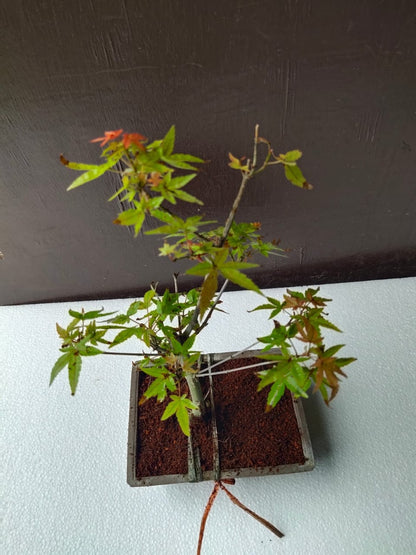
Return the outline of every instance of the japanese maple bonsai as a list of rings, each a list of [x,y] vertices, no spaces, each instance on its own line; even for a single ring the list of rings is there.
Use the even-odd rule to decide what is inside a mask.
[[[109,132],[91,142],[100,142],[104,162],[97,165],[70,162],[61,155],[61,162],[69,168],[83,172],[67,189],[72,190],[110,172],[119,175],[120,187],[110,200],[118,198],[131,206],[117,215],[114,224],[132,226],[137,237],[146,218],[157,224],[144,234],[162,236],[160,255],[173,260],[187,260],[191,264],[186,273],[200,278],[200,286],[181,292],[178,282],[178,275],[174,273],[172,290],[158,291],[157,285],[152,285],[142,298],[133,302],[124,314],[106,313],[104,309],[86,312],[70,310],[71,321],[66,327],[56,326],[62,342],[61,355],[52,369],[50,383],[67,366],[71,393],[75,394],[84,357],[106,355],[116,346],[133,337],[146,347],[146,352],[139,352],[138,368],[152,379],[140,402],[144,403],[152,399],[167,403],[161,419],[176,417],[183,434],[189,436],[191,415],[195,418],[203,414],[206,406],[200,383],[198,361],[201,354],[193,349],[195,339],[205,328],[220,305],[222,295],[229,282],[258,293],[261,303],[253,310],[264,310],[272,324],[270,334],[255,339],[263,346],[263,354],[259,355],[268,364],[258,371],[258,391],[267,388],[266,412],[275,407],[287,388],[296,397],[307,397],[310,386],[319,391],[327,405],[339,390],[339,376],[345,376],[343,368],[356,359],[337,356],[343,345],[325,346],[322,329],[340,330],[328,320],[325,312],[328,299],[319,296],[319,289],[308,288],[304,293],[287,290],[282,299],[265,296],[245,271],[258,265],[248,261],[254,253],[266,257],[283,253],[276,243],[267,241],[261,236],[259,222],[236,222],[236,216],[244,191],[251,180],[271,166],[281,166],[286,179],[292,184],[306,190],[312,189],[297,164],[302,154],[298,149],[277,155],[268,140],[259,136],[256,125],[252,157],[238,158],[229,153],[229,166],[240,175],[240,186],[224,225],[205,220],[200,214],[182,218],[178,213],[178,201],[203,205],[201,201],[188,191],[188,186],[197,176],[202,159],[192,155],[174,153],[175,129],[173,125],[162,139],[150,142],[140,133],[124,133],[121,129]],[[220,484],[217,490],[226,488]]]

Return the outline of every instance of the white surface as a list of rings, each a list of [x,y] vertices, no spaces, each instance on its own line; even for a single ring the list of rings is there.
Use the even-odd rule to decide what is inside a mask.
[[[52,387],[48,387],[49,375],[60,345],[54,329],[55,322],[66,323],[68,307],[125,309],[129,300],[67,303],[0,308],[2,395],[1,419],[3,487],[2,553],[10,554],[115,554],[190,554],[196,551],[200,519],[212,487],[211,483],[131,488],[126,483],[126,452],[130,373],[129,357],[91,357],[84,366],[77,395],[71,398],[66,375],[60,375]],[[359,361],[347,368],[349,376],[330,410],[316,396],[305,403],[316,460],[316,469],[310,473],[262,478],[243,478],[230,488],[239,499],[273,523],[287,535],[280,540],[229,501],[223,493],[218,496],[207,522],[203,554],[251,555],[264,554],[416,554],[415,466],[416,322],[415,312],[416,278],[403,279],[321,286],[322,295],[333,299],[330,318],[345,331],[336,341],[348,344],[344,356],[357,356]],[[262,312],[247,314],[246,310],[259,304],[257,295],[245,292],[227,293],[224,306],[233,316],[219,314],[200,338],[198,349],[224,351],[243,348],[269,329]]]

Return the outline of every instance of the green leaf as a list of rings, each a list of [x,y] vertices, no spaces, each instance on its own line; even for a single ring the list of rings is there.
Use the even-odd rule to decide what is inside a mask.
[[[80,318],[75,317],[70,323],[67,327],[67,331],[70,332],[74,330],[78,324],[80,320],[78,319]]]
[[[189,154],[185,154],[175,153],[170,156],[171,159],[177,161],[189,162],[198,163],[203,163],[206,162],[202,159],[198,157]]]
[[[249,311],[247,312],[253,312],[259,310],[268,310],[276,308],[273,305],[269,304],[262,304]]]
[[[273,310],[272,315],[269,317],[272,318],[278,314],[282,309],[282,303],[278,300],[271,297],[266,297],[269,302],[269,303],[262,304],[258,306],[250,311],[248,312],[252,312],[258,310]]]
[[[119,196],[122,192],[128,188],[128,180],[125,175],[125,177],[123,177],[123,184],[108,200],[109,202],[113,200]]]
[[[159,234],[166,235],[173,234],[176,230],[177,229],[170,225],[165,225],[167,226],[161,226],[159,227],[145,232],[146,235],[152,235]]]
[[[51,372],[49,385],[51,385],[57,376],[62,370],[69,362],[71,356],[71,352],[67,352],[63,354],[63,355],[59,357],[54,366]]]
[[[203,262],[186,270],[186,273],[192,275],[204,276],[209,273],[212,268],[212,264],[209,262]]]
[[[145,392],[144,395],[145,398],[157,397],[157,401],[160,402],[166,398],[168,390],[172,392],[176,390],[176,386],[173,374],[168,374],[170,375],[159,376],[151,383]]]
[[[154,378],[161,378],[166,371],[166,368],[155,365],[156,366],[140,366],[140,370],[147,374],[148,375]]]
[[[72,183],[67,189],[68,191],[78,187],[86,183],[96,179],[102,175],[111,168],[118,162],[122,155],[122,150],[120,152],[111,157],[106,163],[101,165],[93,166],[75,180]],[[66,164],[73,169],[82,169],[73,167],[75,163],[69,163],[72,165]]]
[[[349,357],[347,358],[337,358],[335,362],[336,366],[341,367],[348,365],[356,361],[357,359],[353,357]]]
[[[137,207],[136,208],[127,210],[119,214],[117,218],[113,223],[126,226],[134,225],[135,231],[135,236],[137,236],[142,226],[145,219],[145,214],[141,208]]]
[[[258,341],[265,343],[273,347],[279,347],[285,342],[287,335],[287,330],[285,326],[281,325],[274,328],[270,335],[258,338]]]
[[[79,171],[87,171],[92,170],[101,166],[94,164],[87,164],[81,163],[71,162],[64,158],[64,157],[61,153],[60,158],[60,160],[62,164],[71,169]]]
[[[191,203],[195,203],[199,205],[203,205],[204,203],[198,199],[198,198],[190,194],[185,191],[179,190],[178,189],[175,193],[176,197],[181,200],[187,202]]]
[[[190,424],[189,413],[185,405],[180,405],[177,410],[176,412],[176,416],[182,431],[183,432],[185,436],[189,437],[190,435]]]
[[[150,289],[144,294],[143,301],[143,307],[144,309],[148,309],[150,307],[152,299],[156,295],[156,291],[154,289]]]
[[[334,356],[339,350],[345,346],[346,345],[335,345],[324,351],[323,355],[327,358]]]
[[[81,369],[82,361],[81,356],[70,353],[70,357],[68,367],[68,373],[69,381],[71,389],[71,395],[75,395]]]
[[[85,317],[84,316],[82,313],[75,311],[71,309],[68,310],[69,315],[76,319],[81,320]]]
[[[288,289],[287,288],[287,293],[291,296],[295,298],[301,299],[303,300],[305,299],[305,295],[301,292],[296,291]]]
[[[267,400],[267,405],[274,408],[280,400],[284,393],[286,388],[284,383],[275,382],[272,386],[269,392]]]
[[[179,221],[183,223],[182,219],[162,209],[158,210],[154,210],[152,214],[152,216],[162,221],[171,225],[175,225]]]
[[[129,306],[129,307],[126,314],[129,317],[135,315],[142,306],[143,304],[143,302],[139,300],[134,302]]]
[[[195,342],[196,338],[196,335],[192,335],[188,337],[188,338],[183,344],[183,349],[184,353],[189,352]],[[197,354],[192,355],[188,361],[192,359],[191,364],[192,364],[198,359],[199,355],[199,353],[195,353]]]
[[[102,313],[104,309],[103,307],[101,310],[91,311],[88,312],[83,314],[82,320],[93,319],[104,317],[115,314],[117,312],[115,311],[106,313]]]
[[[299,150],[292,150],[283,155],[284,159],[284,161],[289,162],[294,162],[301,158],[302,154],[303,153]]]
[[[143,334],[142,328],[127,328],[129,329],[125,329],[118,333],[111,343],[110,348],[111,348],[125,341],[134,336],[139,337],[137,338],[141,339]]]
[[[161,420],[163,421],[172,416],[175,414],[178,408],[178,401],[179,397],[175,395],[171,396],[172,401],[167,405],[162,415]]]
[[[116,324],[124,324],[130,321],[128,316],[124,314],[121,314],[115,317],[116,318],[111,319],[112,322]]]
[[[56,324],[56,329],[58,334],[60,338],[64,340],[68,338],[68,332],[57,323]]]
[[[257,285],[249,278],[244,274],[235,269],[226,268],[221,266],[220,270],[221,274],[227,279],[243,288],[247,289],[252,290],[260,294],[261,292]]]
[[[182,430],[185,435],[189,437],[190,433],[189,413],[188,410],[194,410],[198,407],[184,395],[180,397],[176,395],[170,395],[172,400],[167,406],[161,418],[162,421],[176,414],[177,419]]]
[[[239,270],[240,269],[247,269],[251,268],[258,267],[258,264],[253,263],[239,262],[227,262],[223,264],[219,263],[218,262],[218,266],[221,268],[226,268]]]
[[[205,162],[201,159],[190,155],[178,154],[172,154],[168,156],[162,155],[162,160],[171,166],[175,168],[195,171],[199,169],[188,163],[189,161],[199,163]]]
[[[231,153],[229,152],[228,154],[230,161],[228,165],[232,168],[234,169],[241,170],[241,161],[237,158]]]
[[[301,188],[309,190],[313,188],[312,185],[307,182],[300,168],[296,165],[285,165],[284,169],[286,177],[292,184]]]
[[[99,349],[90,345],[88,345],[85,347],[85,351],[81,354],[84,356],[95,356],[103,353],[102,352],[100,349]]]
[[[257,391],[260,391],[267,386],[276,382],[283,383],[288,365],[287,360],[281,360],[277,365],[265,370],[258,372],[258,374],[261,379],[257,387]]]
[[[298,383],[297,379],[292,375],[291,375],[287,377],[285,382],[288,389],[293,392],[296,396],[300,396],[304,398],[308,398],[308,396],[306,392]]]
[[[322,327],[326,328],[342,333],[342,331],[336,326],[324,318],[322,317],[317,317],[315,318],[311,317],[309,319],[312,324],[313,325],[317,324]]]
[[[324,383],[320,383],[322,384],[319,386],[319,390],[325,403],[325,404],[329,406],[328,393],[326,387]]]
[[[175,127],[173,124],[163,139],[161,146],[164,155],[168,156],[173,152],[175,140]]]
[[[197,173],[192,173],[186,175],[173,178],[169,181],[168,186],[169,190],[177,189],[181,189],[185,186],[192,180],[196,177]]]

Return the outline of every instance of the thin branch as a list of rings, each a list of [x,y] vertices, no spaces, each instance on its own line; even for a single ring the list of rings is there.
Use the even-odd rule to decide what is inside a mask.
[[[193,313],[191,320],[188,325],[183,335],[183,339],[185,340],[189,337],[193,330],[196,326],[198,322],[198,318],[200,313],[199,303]]]
[[[175,273],[173,274],[174,286],[174,290],[177,295],[178,292],[178,285],[177,278],[179,274]],[[180,330],[182,327],[182,321],[181,314],[178,314],[178,324]]]
[[[226,221],[220,242],[219,247],[222,247],[225,242],[229,232],[240,203],[242,197],[247,183],[252,176],[251,172],[249,173],[243,173],[242,179],[239,190],[235,199],[231,210]]]
[[[138,357],[136,356],[151,357],[157,357],[161,355],[158,353],[147,353],[143,352],[139,353],[119,352],[114,352],[104,351],[100,354],[107,355],[115,355],[115,356],[119,355],[124,356],[133,356]]]
[[[231,373],[239,371],[258,367],[265,366],[272,364],[274,362],[269,360],[264,362],[252,364],[240,367],[212,373],[210,372],[212,368],[213,367],[209,367],[205,369],[198,373],[198,376],[204,375],[209,372],[212,376]]]
[[[256,124],[255,128],[254,147],[253,152],[253,156],[252,169],[255,170],[257,162],[257,150],[258,138],[259,124]]]
[[[215,363],[210,366],[211,369],[228,361],[236,358],[244,352],[247,351],[258,344],[258,340],[252,344],[236,353],[233,354]]]

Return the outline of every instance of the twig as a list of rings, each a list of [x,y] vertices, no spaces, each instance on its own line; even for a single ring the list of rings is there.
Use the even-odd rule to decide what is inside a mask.
[[[251,172],[249,173],[243,173],[242,179],[239,190],[235,199],[231,210],[226,221],[220,242],[219,247],[223,246],[225,242],[229,232],[240,203],[242,197],[247,183],[252,176]]]
[[[258,344],[258,340],[252,344],[236,353],[233,354],[215,363],[210,366],[211,369],[228,361],[236,358],[244,352],[250,350],[250,349]],[[207,369],[203,370],[206,371]]]
[[[259,126],[260,125],[256,124],[255,129],[255,133],[253,151],[253,159],[250,168],[250,160],[247,160],[248,171],[243,173],[239,191],[234,201],[232,208],[228,217],[226,221],[220,242],[220,247],[222,247],[226,240],[232,224],[240,203],[247,183],[254,175],[257,162],[257,155],[258,133]]]
[[[198,373],[198,376],[205,375],[208,371],[210,376],[214,376],[224,374],[236,372],[242,370],[243,370],[264,366],[271,365],[273,361],[267,361],[248,365],[236,368],[232,368],[227,370],[220,371],[211,373],[210,370],[211,372],[212,367],[208,367]]]
[[[255,170],[257,163],[257,150],[258,138],[259,124],[256,124],[255,127],[254,147],[253,152],[253,156],[252,169]]]
[[[112,352],[104,351],[100,354],[107,355],[111,355],[134,356],[153,357],[157,357],[161,355],[158,353],[147,353],[143,352],[139,353],[119,352]]]
[[[188,325],[184,332],[183,337],[184,341],[188,338],[197,324],[198,323],[198,319],[200,312],[199,304],[198,304],[193,313],[191,320]]]
[[[174,284],[174,288],[176,295],[178,292],[178,285],[177,278],[179,274],[178,273],[174,273],[173,276]],[[180,330],[182,327],[182,321],[181,314],[178,314],[178,324]]]

